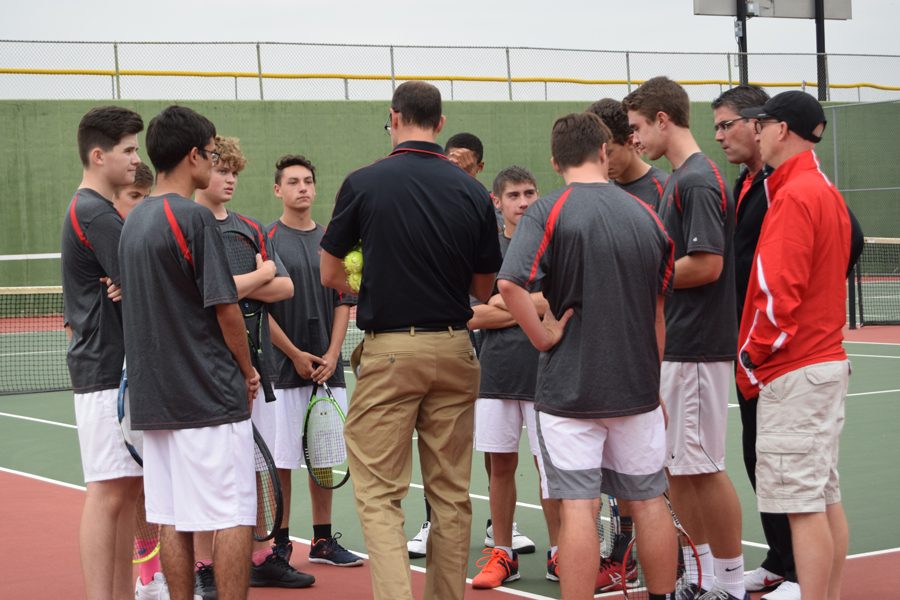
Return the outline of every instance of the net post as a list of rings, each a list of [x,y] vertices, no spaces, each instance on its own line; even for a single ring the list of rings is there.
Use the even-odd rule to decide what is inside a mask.
[[[847,279],[848,295],[848,313],[849,329],[853,330],[857,329],[856,292],[855,284],[856,280],[856,264],[851,269]]]

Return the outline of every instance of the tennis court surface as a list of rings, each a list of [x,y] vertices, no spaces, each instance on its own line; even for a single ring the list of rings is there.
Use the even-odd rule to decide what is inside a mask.
[[[4,565],[0,588],[0,599],[83,598],[78,551],[78,523],[83,501],[83,481],[70,391],[1,396],[0,407],[0,525],[5,534],[0,550],[0,564]],[[900,488],[900,438],[895,431],[900,415],[900,327],[868,327],[847,333],[846,348],[853,365],[841,451],[842,491],[851,531],[850,556],[845,569],[843,599],[894,598],[900,588],[900,525],[895,498]],[[537,553],[520,557],[521,579],[496,590],[467,590],[466,597],[487,600],[516,597],[559,598],[559,585],[544,579],[547,539],[538,502],[537,477],[524,445],[517,477],[519,501],[516,516],[519,529],[537,542]],[[316,585],[306,590],[251,589],[251,599],[298,598],[371,599],[368,567],[345,569],[309,563],[301,549],[312,532],[305,484],[296,479],[290,532],[296,537],[293,565],[316,576]],[[740,457],[740,420],[736,406],[729,414],[729,469],[744,508],[743,538],[747,569],[756,568],[764,555],[764,540]],[[473,459],[472,484],[473,518],[469,576],[477,574],[475,562],[481,555],[485,523],[489,513],[487,483],[481,456],[477,452]],[[353,505],[350,485],[335,492],[333,524],[344,546],[363,555],[366,550]],[[413,486],[404,504],[407,536],[412,538],[425,516],[417,464],[413,473]],[[425,559],[412,560],[415,597],[423,598]]]

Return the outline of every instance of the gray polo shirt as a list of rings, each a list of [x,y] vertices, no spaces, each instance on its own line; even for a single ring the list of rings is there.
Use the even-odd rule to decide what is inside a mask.
[[[236,290],[228,265],[220,230],[212,213],[206,208],[177,194],[147,198],[133,210],[122,232],[119,255],[122,271],[123,311],[132,425],[135,429],[176,429],[206,427],[249,419],[245,382],[236,362],[226,344],[216,314],[216,305],[237,302]]]
[[[716,165],[700,152],[692,155],[669,176],[659,214],[675,246],[675,259],[697,252],[714,253],[723,256],[723,268],[720,276],[715,282],[692,288],[676,289],[672,299],[666,306],[666,318],[667,330],[665,360],[681,362],[712,362],[733,360],[736,352],[737,334],[733,240],[735,215],[733,199]]]
[[[498,276],[526,288],[538,281],[554,315],[559,318],[570,307],[575,311],[559,344],[540,355],[535,399],[537,410],[560,416],[576,418],[603,418],[624,416],[653,411],[659,404],[659,360],[655,331],[657,296],[671,293],[673,247],[656,215],[649,207],[610,183],[585,184],[575,183],[540,199],[523,214]]]

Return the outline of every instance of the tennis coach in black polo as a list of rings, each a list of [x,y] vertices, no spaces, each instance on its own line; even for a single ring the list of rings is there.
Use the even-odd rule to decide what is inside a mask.
[[[416,430],[425,491],[434,512],[427,556],[425,599],[463,599],[470,537],[471,507],[469,496],[474,410],[481,372],[465,327],[470,318],[469,293],[486,302],[501,262],[493,207],[483,186],[447,159],[435,141],[444,124],[439,90],[425,82],[405,82],[393,94],[387,126],[394,149],[388,157],[348,175],[338,194],[332,219],[321,242],[321,277],[324,285],[349,293],[341,258],[361,240],[364,264],[357,311],[357,325],[366,332],[359,357],[358,379],[345,428],[357,509],[369,551],[374,600],[413,600],[401,502],[408,492],[412,461],[411,434]]]

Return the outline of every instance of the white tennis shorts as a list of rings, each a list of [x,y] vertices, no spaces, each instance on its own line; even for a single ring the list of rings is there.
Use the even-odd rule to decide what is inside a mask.
[[[269,449],[273,448],[276,442],[276,431],[278,416],[278,401],[266,402],[262,387],[260,386],[254,399],[251,415],[251,419]]]
[[[299,469],[304,463],[302,441],[304,418],[312,393],[313,386],[304,386],[299,388],[275,389],[277,400],[273,404],[277,410],[275,443],[270,447],[276,467],[283,469]],[[346,415],[348,407],[346,388],[338,387],[330,387],[334,397]],[[324,395],[324,391],[320,389],[317,394]]]
[[[548,497],[563,499],[593,499],[605,493],[625,499],[644,500],[661,495],[667,489],[663,467],[665,456],[665,429],[661,407],[649,412],[631,416],[597,419],[579,419],[556,416],[541,411],[537,415],[538,435],[543,460],[539,464],[548,486]]]
[[[673,476],[713,473],[725,470],[725,445],[729,394],[733,387],[734,371],[732,361],[712,362],[680,362],[662,361],[660,393],[666,404],[668,415],[666,467]]]
[[[141,477],[144,471],[132,457],[125,446],[124,439],[118,420],[117,408],[118,388],[74,395],[74,407],[85,483],[116,479],[126,477]]]
[[[517,453],[519,449],[522,427],[526,427],[531,452],[535,457],[540,453],[536,430],[534,402],[527,401],[487,398],[477,398],[475,406],[475,449],[482,452],[507,453]]]
[[[257,520],[256,499],[256,480],[254,468],[254,443],[250,419],[216,426],[175,430],[148,430],[144,432],[144,481],[147,518],[148,522],[172,525],[179,531],[212,531],[238,526],[254,526]]]

